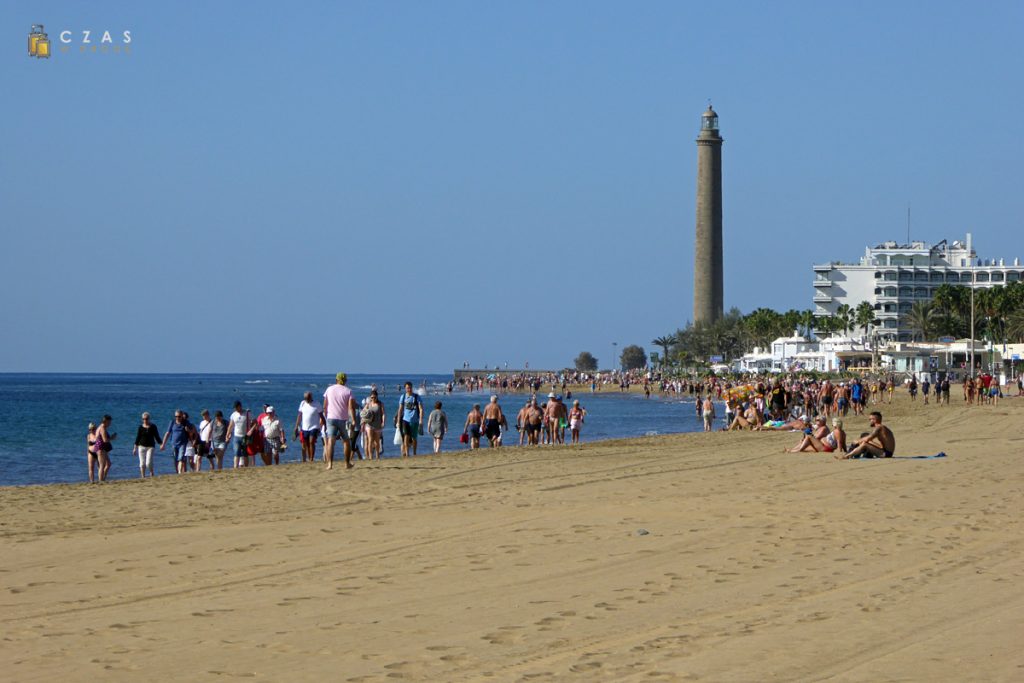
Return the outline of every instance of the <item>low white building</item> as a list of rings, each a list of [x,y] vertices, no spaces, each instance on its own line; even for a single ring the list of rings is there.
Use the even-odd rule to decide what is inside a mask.
[[[755,347],[752,352],[745,354],[741,357],[735,360],[732,368],[735,372],[744,374],[749,373],[758,374],[772,370],[773,366],[773,357],[771,353],[764,352],[761,348]]]
[[[798,354],[805,352],[816,351],[818,347],[818,343],[807,339],[798,333],[797,331],[790,337],[781,337],[774,340],[771,344],[772,370],[788,371],[796,368],[798,362]]]
[[[909,311],[915,301],[931,301],[937,287],[945,283],[982,288],[997,286],[1024,279],[1024,267],[1016,257],[1009,265],[1002,259],[979,259],[972,245],[972,236],[968,233],[965,241],[955,240],[951,244],[944,240],[933,246],[919,241],[906,244],[887,242],[867,248],[858,263],[832,262],[814,265],[813,300],[816,316],[833,316],[843,303],[854,309],[863,301],[870,302],[880,325],[877,331],[882,338],[904,341],[910,340],[910,334],[901,324],[901,316]]]

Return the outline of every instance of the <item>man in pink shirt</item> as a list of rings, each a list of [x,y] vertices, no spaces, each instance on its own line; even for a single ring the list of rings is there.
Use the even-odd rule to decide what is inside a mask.
[[[326,469],[332,469],[335,443],[340,438],[343,442],[343,449],[347,468],[353,467],[350,441],[347,437],[347,431],[351,420],[355,414],[357,406],[351,391],[345,384],[348,376],[343,371],[336,374],[336,384],[329,387],[324,393],[323,410],[326,420],[326,441],[324,454],[326,463]]]

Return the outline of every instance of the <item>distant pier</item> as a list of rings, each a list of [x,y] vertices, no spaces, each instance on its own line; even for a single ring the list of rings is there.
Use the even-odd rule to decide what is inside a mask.
[[[557,374],[558,371],[543,369],[535,369],[531,368],[523,369],[457,369],[453,370],[453,376],[456,383],[461,379],[468,379],[474,377],[485,378],[492,374],[497,378],[517,376],[521,375],[536,376],[543,376],[551,374]]]

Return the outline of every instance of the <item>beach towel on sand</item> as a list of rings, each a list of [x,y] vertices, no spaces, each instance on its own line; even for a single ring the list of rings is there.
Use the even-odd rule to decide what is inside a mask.
[[[940,452],[933,455],[905,456],[893,456],[890,458],[859,458],[862,460],[891,460],[912,459],[916,459],[920,460],[925,459],[933,459],[946,458],[947,456],[945,452]]]

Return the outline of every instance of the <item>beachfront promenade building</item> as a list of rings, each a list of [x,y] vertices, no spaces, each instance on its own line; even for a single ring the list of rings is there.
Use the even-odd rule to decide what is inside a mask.
[[[944,283],[980,288],[993,287],[1024,279],[1024,267],[1016,257],[1009,265],[1002,259],[979,259],[972,245],[972,236],[968,233],[965,241],[956,240],[950,243],[945,240],[933,245],[918,241],[907,244],[888,242],[867,248],[858,263],[832,262],[814,265],[813,298],[815,316],[833,316],[843,303],[855,309],[864,300],[871,304],[880,323],[876,331],[882,339],[909,341],[912,335],[900,322],[916,301],[931,301],[937,288]]]
[[[792,337],[781,337],[774,340],[768,349],[757,348],[730,363],[729,370],[742,374],[801,372],[807,371],[865,373],[878,372],[893,373],[904,379],[912,372],[922,380],[927,376],[933,381],[948,374],[956,381],[968,373],[972,355],[978,372],[991,372],[999,376],[1003,384],[1016,379],[1024,367],[1024,344],[1001,345],[976,340],[973,346],[969,338],[946,342],[906,342],[882,340],[868,340],[855,336],[833,336],[811,341],[795,333]]]

